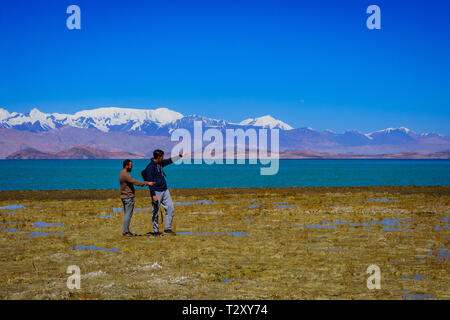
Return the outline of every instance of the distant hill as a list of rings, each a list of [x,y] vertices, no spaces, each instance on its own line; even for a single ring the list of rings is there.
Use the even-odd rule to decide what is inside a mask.
[[[392,153],[388,154],[368,155],[354,155],[338,154],[322,153],[311,151],[295,151],[291,152],[284,152],[280,153],[280,159],[450,159],[450,152],[440,152],[424,154],[416,153]]]
[[[122,151],[116,152],[110,152],[85,146],[77,146],[57,153],[45,152],[32,148],[26,148],[10,155],[5,159],[123,159],[127,158],[134,159],[142,159],[147,157],[140,154],[131,153]],[[351,155],[339,154],[323,153],[311,151],[293,151],[289,152],[279,152],[280,159],[450,159],[450,151],[425,154],[415,153],[402,153],[390,154],[368,155]],[[245,149],[245,158],[249,157],[249,150]],[[236,149],[233,156],[237,159],[237,151]],[[223,155],[228,155],[225,149]]]
[[[142,155],[120,151],[121,152],[110,152],[89,147],[83,146],[77,146],[60,152],[54,153],[40,151],[32,148],[27,148],[14,153],[8,156],[7,159],[123,159],[127,158],[134,159],[141,159],[146,157]]]

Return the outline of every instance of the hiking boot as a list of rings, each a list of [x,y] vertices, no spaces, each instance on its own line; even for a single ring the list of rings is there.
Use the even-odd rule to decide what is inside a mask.
[[[164,233],[170,235],[176,235],[176,233],[169,229],[167,230],[165,230]]]
[[[135,235],[134,234],[130,232],[125,232],[127,233],[123,233],[122,236],[127,237],[134,237]]]
[[[159,232],[148,232],[147,235],[151,235],[155,237],[157,237],[161,235],[161,233]]]

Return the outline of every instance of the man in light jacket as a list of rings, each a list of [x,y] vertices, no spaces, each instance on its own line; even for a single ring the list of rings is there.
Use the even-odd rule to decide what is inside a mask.
[[[134,208],[135,200],[135,190],[134,185],[143,187],[146,186],[150,186],[154,185],[154,182],[140,181],[136,180],[128,173],[132,171],[133,164],[131,160],[128,159],[123,162],[123,168],[119,175],[119,179],[121,195],[121,199],[123,203],[124,209],[124,214],[123,231],[122,235],[128,237],[135,236],[130,232],[129,228]]]

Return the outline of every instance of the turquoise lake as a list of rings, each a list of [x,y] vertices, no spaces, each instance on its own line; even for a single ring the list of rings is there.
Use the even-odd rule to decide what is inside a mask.
[[[260,176],[260,164],[254,165],[247,164],[243,165],[234,164],[230,165],[209,165],[205,164],[197,165],[170,165],[164,168],[169,188],[205,188],[228,187],[264,187],[359,186],[399,185],[450,185],[450,160],[316,160],[311,160],[280,160],[278,174],[270,176]],[[69,189],[118,189],[118,176],[122,166],[122,160],[0,160],[0,167],[2,174],[0,180],[0,190],[46,190]],[[142,180],[140,173],[148,164],[149,160],[133,160],[134,166],[132,174],[137,180]]]

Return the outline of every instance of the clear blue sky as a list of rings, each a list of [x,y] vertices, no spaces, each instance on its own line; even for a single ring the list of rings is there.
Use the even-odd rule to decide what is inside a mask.
[[[339,132],[349,128],[367,132],[390,127],[406,126],[418,132],[438,132],[450,135],[450,26],[448,20],[450,0],[393,1],[366,0],[304,1],[223,1],[219,0],[197,1],[159,1],[41,0],[37,1],[1,0],[0,7],[0,106],[10,111],[25,112],[35,106],[44,112],[72,113],[83,109],[106,106],[148,108],[167,107],[185,114],[198,114],[237,122],[247,118],[269,114],[296,127],[310,126],[319,130],[330,129]],[[66,7],[75,3],[81,7],[81,30],[67,30],[66,25]],[[366,25],[366,9],[372,3],[381,7],[381,30],[367,30]]]

